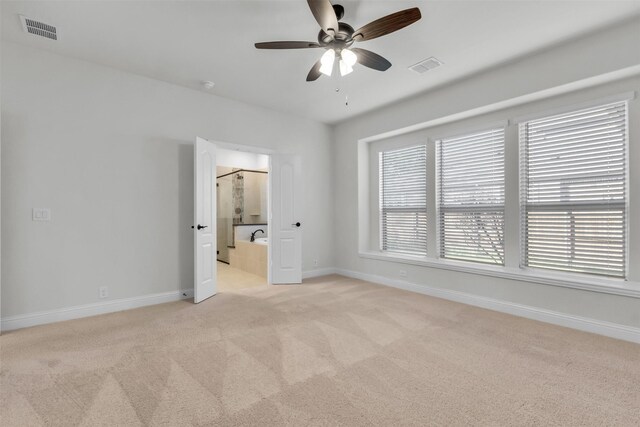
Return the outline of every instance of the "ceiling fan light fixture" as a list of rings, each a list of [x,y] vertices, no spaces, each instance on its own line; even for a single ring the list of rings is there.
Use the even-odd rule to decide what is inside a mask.
[[[340,53],[340,58],[341,58],[339,63],[341,76],[345,76],[353,71],[353,66],[357,61],[357,57],[355,53],[347,49],[343,49]]]
[[[358,59],[356,54],[352,51],[347,49],[343,49],[341,52],[341,59],[344,61],[351,67],[356,64]]]
[[[328,49],[322,56],[320,61],[321,63],[320,72],[328,76],[331,76],[333,69],[335,58],[335,51],[332,49]]]
[[[348,64],[345,60],[341,59],[339,63],[340,72],[341,76],[345,76],[349,74],[353,71],[353,67]]]

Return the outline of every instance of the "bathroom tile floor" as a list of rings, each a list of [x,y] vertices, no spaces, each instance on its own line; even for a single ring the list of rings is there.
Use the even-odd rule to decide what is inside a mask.
[[[222,262],[218,262],[217,265],[218,271],[217,275],[219,292],[231,292],[243,289],[251,288],[268,287],[267,279],[230,266]]]

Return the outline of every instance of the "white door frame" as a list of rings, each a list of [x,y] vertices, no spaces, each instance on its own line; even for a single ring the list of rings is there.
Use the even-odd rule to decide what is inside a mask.
[[[274,150],[261,147],[240,144],[223,142],[212,140],[208,140],[215,144],[217,148],[257,154],[261,154],[270,156],[276,153]],[[272,218],[271,219],[272,209],[271,203],[272,197],[271,172],[271,161],[269,161],[268,171],[269,175],[268,186],[268,213],[267,236],[271,236]],[[269,238],[267,248],[268,252],[267,263],[268,273],[267,277],[268,284],[272,286],[272,254],[271,241]],[[217,210],[216,212],[216,221],[217,219]]]

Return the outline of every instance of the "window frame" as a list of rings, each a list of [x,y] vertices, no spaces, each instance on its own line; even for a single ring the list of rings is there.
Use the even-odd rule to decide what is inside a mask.
[[[595,276],[565,272],[524,268],[519,267],[520,228],[519,213],[520,206],[519,195],[511,187],[520,188],[519,155],[517,124],[524,121],[584,108],[620,101],[630,101],[629,116],[640,107],[635,89],[609,94],[563,95],[557,99],[547,96],[524,100],[515,99],[508,103],[488,105],[481,108],[439,117],[407,126],[361,137],[356,140],[356,173],[357,199],[356,203],[357,221],[356,255],[365,262],[381,263],[389,267],[402,269],[403,265],[437,269],[477,275],[479,281],[483,277],[521,282],[518,286],[546,285],[635,298],[640,298],[640,276],[637,268],[632,269],[633,275],[625,279]],[[435,157],[432,143],[442,135],[446,136],[467,129],[473,130],[485,128],[492,122],[505,123],[505,158],[506,190],[505,209],[507,214],[505,228],[506,266],[496,266],[453,260],[436,258],[437,248],[433,233],[429,237],[427,243],[429,253],[427,257],[420,257],[383,253],[377,248],[378,220],[377,196],[378,192],[377,171],[377,153],[388,147],[398,147],[427,142],[427,168],[433,168]],[[427,206],[432,212],[436,211],[435,172],[427,171],[429,197]],[[631,250],[626,255],[631,258],[636,255],[640,231],[626,227]],[[407,281],[402,273],[399,281],[391,276],[359,275],[383,281],[390,284],[401,282],[413,286],[414,281]],[[637,204],[633,192],[627,193],[627,204],[635,208]],[[436,222],[432,214],[428,227],[436,230]],[[631,182],[629,175],[631,169],[627,166],[627,182]],[[409,275],[421,274],[418,269]],[[634,213],[627,207],[628,216]]]
[[[436,244],[437,258],[443,260],[484,265],[498,267],[504,267],[506,264],[506,228],[505,226],[506,218],[506,132],[509,125],[508,120],[495,123],[488,123],[483,126],[472,128],[468,128],[464,130],[446,134],[440,135],[436,138],[431,138],[435,145],[434,149],[436,158],[435,169],[435,188],[436,220],[437,224],[436,237]],[[441,152],[443,140],[483,133],[491,132],[492,131],[501,131],[502,135],[502,161],[503,167],[502,171],[503,185],[503,203],[501,204],[502,220],[502,263],[492,263],[479,260],[443,257],[444,241],[441,222],[443,213],[441,210],[442,205],[441,158]]]
[[[629,282],[630,244],[630,229],[629,225],[630,195],[629,187],[630,181],[629,154],[629,101],[635,99],[635,93],[629,94],[628,93],[602,99],[554,109],[534,114],[518,117],[513,124],[517,127],[518,141],[518,160],[519,232],[518,238],[519,248],[519,269],[530,274],[538,274],[542,272],[560,276],[594,278],[610,282],[620,281]],[[625,197],[624,202],[619,204],[624,207],[624,229],[623,233],[624,243],[623,249],[624,253],[624,267],[623,276],[611,276],[594,274],[586,272],[577,272],[559,269],[549,269],[526,265],[526,248],[527,240],[525,220],[527,195],[522,192],[528,187],[522,182],[525,178],[523,144],[521,140],[521,127],[528,122],[599,107],[604,107],[617,104],[624,104],[625,113],[624,118],[625,139],[623,143],[624,151],[624,179]],[[596,202],[589,206],[597,206]]]
[[[378,163],[377,172],[378,170],[378,186],[377,190],[378,210],[378,248],[381,253],[388,253],[401,256],[420,257],[425,257],[429,254],[428,245],[429,236],[427,223],[429,214],[428,203],[429,193],[428,189],[429,185],[428,174],[428,147],[426,142],[418,142],[407,144],[397,147],[389,147],[383,148],[377,151]],[[424,191],[425,203],[423,209],[411,209],[402,207],[398,208],[391,208],[391,211],[402,212],[417,213],[424,212],[425,219],[424,230],[425,235],[424,252],[416,252],[393,250],[385,249],[385,230],[384,226],[385,220],[385,212],[383,192],[384,192],[383,183],[383,159],[384,153],[406,150],[416,149],[419,148],[424,148],[424,169],[425,179],[424,183],[425,187]]]

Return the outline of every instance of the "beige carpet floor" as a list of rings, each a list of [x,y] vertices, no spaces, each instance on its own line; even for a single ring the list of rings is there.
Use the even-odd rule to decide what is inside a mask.
[[[325,426],[475,425],[637,426],[640,419],[640,349],[638,345],[337,276],[327,276],[299,286],[275,286],[220,294],[198,305],[183,301],[5,333],[1,338],[1,426],[20,426],[255,425]]]

